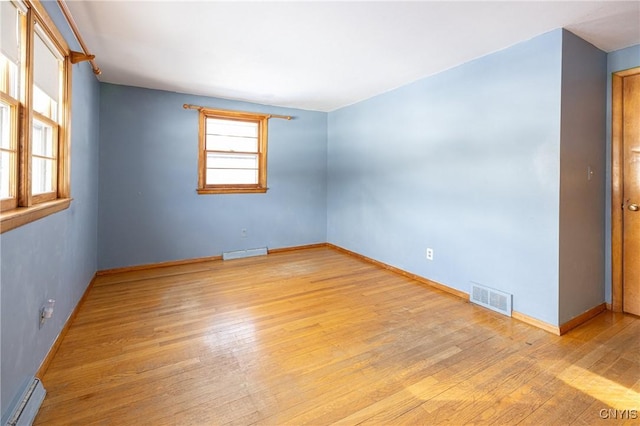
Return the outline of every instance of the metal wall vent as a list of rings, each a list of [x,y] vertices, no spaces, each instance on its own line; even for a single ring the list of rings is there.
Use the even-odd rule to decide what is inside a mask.
[[[511,317],[512,313],[512,295],[487,287],[481,285],[477,283],[471,282],[471,290],[470,301],[477,304],[505,315]]]
[[[39,379],[33,378],[29,386],[25,389],[12,414],[4,425],[6,426],[28,426],[32,425],[46,394],[46,392]]]
[[[236,259],[249,257],[267,255],[268,253],[267,248],[261,248],[242,250],[236,251],[224,252],[222,256],[224,260]]]

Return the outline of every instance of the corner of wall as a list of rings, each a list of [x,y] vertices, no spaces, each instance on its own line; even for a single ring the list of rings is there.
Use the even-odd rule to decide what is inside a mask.
[[[559,324],[563,324],[586,311],[604,302],[604,219],[606,159],[605,142],[606,138],[605,127],[606,57],[605,53],[567,30],[563,30],[562,55],[561,138],[560,144],[559,279]]]

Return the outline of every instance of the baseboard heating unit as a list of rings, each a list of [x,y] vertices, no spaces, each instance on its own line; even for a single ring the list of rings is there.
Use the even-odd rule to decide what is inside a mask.
[[[265,246],[264,248],[260,248],[241,250],[235,251],[223,252],[222,256],[223,260],[227,260],[243,258],[250,257],[266,255],[268,254],[267,248]]]
[[[479,305],[495,311],[510,317],[512,316],[512,295],[487,287],[481,285],[477,283],[471,282],[471,288],[470,301]]]
[[[46,393],[41,381],[35,377],[30,384],[25,390],[16,407],[4,426],[31,426],[45,397]]]

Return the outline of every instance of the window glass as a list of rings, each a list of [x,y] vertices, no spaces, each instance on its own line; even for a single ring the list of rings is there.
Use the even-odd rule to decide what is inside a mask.
[[[0,1],[0,90],[13,98],[17,99],[19,92],[19,73],[21,44],[20,29],[20,23],[24,13],[20,10],[10,1]]]
[[[36,30],[34,38],[34,77],[33,110],[42,114],[54,120],[57,120],[57,105],[59,101],[61,84],[62,70],[62,60],[56,52],[51,43],[43,34],[42,30]]]
[[[236,183],[241,184],[258,184],[258,169],[259,167],[257,154],[229,154],[213,153],[209,152],[207,155],[207,184],[227,185]]]
[[[32,191],[33,195],[51,192],[55,190],[55,181],[56,149],[54,127],[41,121],[34,119],[32,133]]]
[[[5,199],[14,197],[12,171],[14,167],[16,154],[12,146],[11,133],[11,126],[10,117],[11,105],[0,101],[0,198]]]

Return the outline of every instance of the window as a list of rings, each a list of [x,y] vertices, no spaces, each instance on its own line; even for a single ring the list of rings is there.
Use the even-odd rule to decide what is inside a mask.
[[[267,123],[270,116],[260,114],[206,109],[202,108],[200,112],[199,159],[199,176],[198,193],[202,194],[221,193],[253,193],[266,192]]]
[[[18,160],[18,114],[20,103],[20,88],[19,74],[21,59],[21,51],[24,44],[22,38],[21,29],[25,22],[26,14],[12,3],[2,1],[0,5],[0,12],[2,28],[0,42],[0,178],[0,195],[1,201],[0,206],[1,210],[13,209],[17,206]]]
[[[70,202],[69,173],[69,153],[70,69],[69,48],[39,2],[27,0],[0,1],[1,35],[0,44],[0,215],[2,232],[12,229],[68,207]]]

